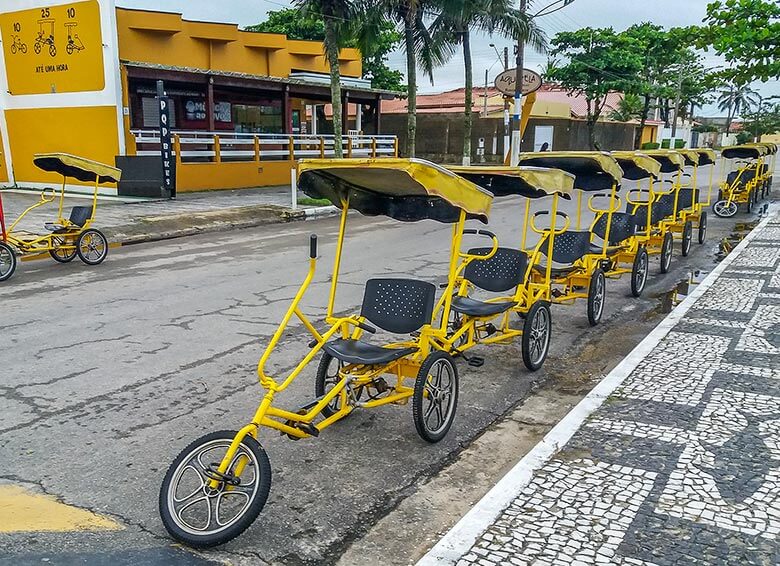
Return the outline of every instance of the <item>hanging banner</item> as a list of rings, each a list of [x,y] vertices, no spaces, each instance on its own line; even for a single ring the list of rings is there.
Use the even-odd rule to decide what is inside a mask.
[[[161,145],[161,153],[163,177],[163,188],[171,199],[176,197],[176,164],[173,152],[171,128],[171,99],[165,96],[158,96],[159,110],[159,126]]]
[[[0,14],[0,31],[10,94],[18,95],[94,91],[104,90],[105,84],[100,8],[97,0],[85,1]]]

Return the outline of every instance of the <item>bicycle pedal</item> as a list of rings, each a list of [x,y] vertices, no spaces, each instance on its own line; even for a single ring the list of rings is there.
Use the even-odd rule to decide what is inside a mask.
[[[475,356],[471,356],[467,361],[468,365],[472,367],[481,367],[485,364],[485,359],[481,357]]]
[[[300,422],[296,423],[295,427],[309,435],[313,437],[318,437],[320,431],[315,425],[311,423],[306,423]]]
[[[494,334],[498,331],[496,327],[491,323],[486,324],[484,328],[485,334],[486,332],[485,337],[488,337]]]

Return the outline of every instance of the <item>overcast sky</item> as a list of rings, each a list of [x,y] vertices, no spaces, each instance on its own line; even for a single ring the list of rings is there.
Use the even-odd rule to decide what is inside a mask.
[[[551,38],[560,31],[577,29],[583,27],[603,27],[610,26],[617,30],[621,30],[635,23],[649,21],[667,27],[692,25],[701,23],[709,0],[575,0],[573,4],[553,14],[540,18],[539,23]],[[188,19],[237,23],[240,27],[263,21],[268,11],[289,7],[291,3],[279,0],[117,0],[118,6],[181,12]],[[473,39],[474,85],[483,85],[486,68],[491,78],[501,70],[502,65],[490,43],[494,43],[500,52],[505,45],[510,47],[510,60],[512,56],[511,42],[501,37],[478,36]],[[463,86],[463,65],[462,56],[458,55],[450,63],[436,72],[433,86],[427,79],[419,78],[420,92],[438,92]],[[765,96],[780,94],[780,82],[776,81],[753,86]],[[526,53],[526,67],[537,69],[547,58],[528,49]],[[405,57],[399,52],[391,55],[389,63],[391,67],[405,71]],[[714,66],[724,63],[714,55],[705,55],[705,65]],[[552,0],[537,0],[530,3],[541,8]],[[713,106],[704,109],[706,114],[718,114]]]

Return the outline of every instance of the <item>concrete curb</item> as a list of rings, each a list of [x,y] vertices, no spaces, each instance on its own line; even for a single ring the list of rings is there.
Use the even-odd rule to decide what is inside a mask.
[[[663,338],[669,333],[688,311],[734,261],[765,226],[778,217],[778,207],[772,207],[769,214],[725,257],[693,291],[690,295],[665,318],[578,404],[529,452],[419,560],[415,566],[437,566],[455,564],[465,555],[477,539],[533,478],[533,474],[563,448],[588,417],[595,412]]]

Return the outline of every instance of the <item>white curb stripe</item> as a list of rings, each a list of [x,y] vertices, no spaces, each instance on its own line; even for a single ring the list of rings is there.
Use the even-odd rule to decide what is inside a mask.
[[[602,404],[679,321],[749,244],[777,214],[776,207],[772,205],[770,212],[694,290],[655,328],[579,403],[529,452],[448,532],[438,542],[417,564],[417,566],[440,566],[444,564],[455,564],[473,545],[478,538],[531,480],[534,472],[540,468],[562,447],[566,444],[589,416]]]

